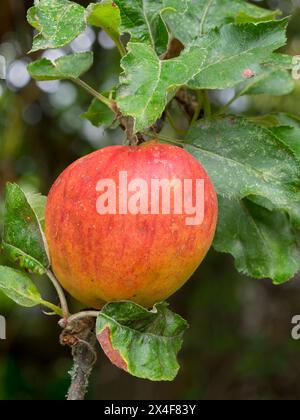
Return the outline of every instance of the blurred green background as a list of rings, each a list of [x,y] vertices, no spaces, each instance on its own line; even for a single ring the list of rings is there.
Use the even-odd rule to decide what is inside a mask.
[[[252,280],[235,272],[232,257],[211,252],[188,284],[170,300],[171,308],[186,318],[191,326],[185,338],[185,344],[180,355],[181,371],[173,383],[154,383],[133,378],[111,365],[101,351],[92,379],[88,399],[300,399],[300,343],[291,339],[291,318],[300,312],[300,275],[288,284],[276,288],[267,280]],[[75,159],[103,146],[122,142],[123,134],[118,130],[105,132],[78,117],[87,109],[90,98],[69,82],[48,82],[38,83],[31,81],[26,69],[27,63],[40,55],[29,56],[25,53],[31,48],[32,31],[25,19],[27,9],[33,1],[2,0],[0,16],[0,55],[5,57],[7,64],[7,81],[0,81],[0,226],[3,212],[3,192],[6,181],[16,181],[25,189],[36,190],[46,194],[58,174]],[[67,373],[71,366],[69,350],[59,345],[57,319],[41,314],[40,309],[27,310],[17,307],[0,293],[0,314],[7,317],[7,340],[0,340],[0,399],[64,399],[69,382]],[[96,88],[106,90],[114,86],[119,75],[119,54],[105,34],[91,29],[61,50],[46,51],[43,55],[52,58],[69,52],[91,49],[95,50],[95,65],[85,78]],[[260,114],[275,110],[285,111],[300,115],[300,83],[292,94],[281,98],[266,97],[242,98],[233,105],[233,111]],[[300,56],[300,1],[273,1],[255,2],[265,6],[282,8],[285,15],[292,15],[289,31],[289,41],[285,52]],[[232,90],[212,94],[212,99],[217,103],[224,103],[233,95]],[[38,285],[49,298],[56,299],[46,279],[37,278]]]

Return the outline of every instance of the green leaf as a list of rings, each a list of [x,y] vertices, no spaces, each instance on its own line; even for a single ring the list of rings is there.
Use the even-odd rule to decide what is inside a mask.
[[[295,83],[289,70],[292,68],[292,57],[279,54],[273,54],[267,62],[252,67],[254,75],[251,79],[240,86],[240,96],[245,95],[249,95],[266,94],[279,96],[291,93],[295,87]]]
[[[132,302],[118,302],[108,303],[102,310],[97,318],[96,333],[99,341],[103,349],[112,362],[132,375],[154,381],[173,380],[177,375],[179,367],[176,357],[182,345],[183,334],[188,327],[187,323],[179,315],[175,314],[168,309],[166,303],[160,303],[155,305],[153,310],[149,311],[138,305]]]
[[[94,99],[86,112],[81,115],[82,118],[85,118],[89,120],[94,126],[98,127],[102,125],[111,126],[115,119],[115,115],[113,111],[104,104],[98,100]]]
[[[207,50],[207,54],[206,59],[201,69],[198,73],[189,83],[189,87],[200,89],[222,89],[234,86],[247,80],[249,71],[254,72],[256,64],[265,62],[267,57],[274,51],[286,43],[286,37],[285,33],[288,19],[279,21],[262,23],[258,24],[231,25],[226,25],[219,29],[212,31],[206,36],[204,36],[195,41],[198,46]]]
[[[277,122],[276,126],[270,127],[270,129],[275,136],[284,144],[290,149],[298,161],[300,161],[300,119],[292,115],[286,114],[280,113],[282,114],[274,114],[270,115],[275,118],[276,118]]]
[[[277,17],[282,15],[282,12],[279,10],[270,10],[259,8],[258,11],[262,13],[253,14],[252,16],[244,12],[241,12],[236,15],[235,22],[236,23],[240,24],[245,23],[258,23],[262,22],[275,20],[276,18]],[[250,3],[249,6],[251,6]]]
[[[38,220],[40,224],[44,231],[45,219],[45,210],[47,199],[47,197],[35,192],[26,192],[25,194],[28,202],[31,207],[36,215]]]
[[[270,114],[266,115],[262,115],[247,117],[248,121],[252,122],[262,127],[267,128],[272,128],[281,124],[278,124],[278,119],[277,121],[276,115]]]
[[[32,201],[32,196],[27,197],[18,185],[14,184],[7,184],[6,193],[3,238],[3,245],[4,250],[7,254],[14,262],[18,262],[20,266],[36,274],[43,274],[50,265],[47,246],[46,242],[39,219],[41,215],[40,208],[36,206],[37,202],[33,203],[39,214],[38,217],[29,202]]]
[[[189,50],[184,51],[180,57],[164,61],[159,59],[152,47],[139,43],[129,43],[128,48],[129,52],[121,61],[124,72],[120,80],[120,87],[117,93],[117,103],[121,111],[124,115],[133,117],[136,121],[135,129],[138,131],[150,126],[160,117],[168,101],[168,94],[172,92],[179,86],[186,84],[199,70],[205,58],[205,50],[198,47],[193,47]]]
[[[187,138],[188,143],[184,147],[197,158],[207,171],[213,182],[219,197],[219,213],[218,226],[214,244],[217,251],[230,253],[234,256],[237,270],[256,278],[270,278],[277,284],[284,282],[293,277],[300,267],[300,261],[296,237],[291,220],[300,228],[300,165],[292,151],[270,129],[273,124],[280,124],[277,116],[271,117],[261,126],[243,118],[232,117],[199,121],[189,132]]]
[[[292,70],[294,66],[293,61],[293,56],[285,54],[277,53],[273,53],[264,61],[264,65],[279,69],[287,69]]]
[[[22,306],[30,308],[38,305],[43,303],[42,298],[36,287],[30,278],[24,273],[18,270],[13,269],[9,267],[0,266],[0,290],[7,296],[18,304]]]
[[[89,70],[93,62],[93,52],[84,52],[82,53],[77,53],[60,57],[53,62],[46,58],[41,59],[29,64],[28,66],[28,70],[32,78],[42,81],[49,80],[58,80],[67,79],[78,78],[84,73]]]
[[[300,268],[300,258],[297,241],[295,233],[287,216],[283,212],[277,211],[271,211],[257,205],[246,199],[241,200],[235,199],[231,200],[219,196],[219,215],[217,231],[214,242],[214,246],[217,251],[230,253],[234,256],[236,268],[240,271],[252,277],[259,278],[271,278],[276,285],[282,283],[293,277]]]
[[[120,32],[121,20],[120,11],[116,4],[111,0],[104,0],[100,3],[93,3],[88,6],[87,11],[87,22],[91,25],[98,27],[103,28],[106,33],[118,44],[120,37]]]
[[[219,195],[226,198],[239,200],[252,195],[260,197],[271,202],[275,210],[286,211],[300,228],[300,165],[291,152],[271,131],[241,118],[229,117],[224,119],[215,119],[199,122],[189,132],[187,138],[188,144],[184,147],[199,160],[207,171],[211,178]]]
[[[162,13],[164,12],[163,1],[161,0],[114,0],[120,9],[122,22],[121,28],[122,32],[129,33],[131,36],[131,42],[147,43],[153,47],[159,55],[163,54],[167,48],[169,37],[167,28],[162,18]]]
[[[32,52],[42,49],[53,48],[59,48],[69,43],[86,29],[85,8],[74,2],[66,0],[39,0],[33,7],[28,10],[27,19],[31,26],[32,26],[39,32],[35,36],[33,42]]]
[[[193,42],[195,38],[207,33],[214,28],[219,27],[227,23],[247,23],[252,22],[267,21],[275,19],[280,13],[279,11],[272,11],[255,6],[243,0],[164,0],[164,6],[174,10],[164,14],[164,18],[168,25],[173,35],[182,42],[186,46]]]
[[[286,95],[290,93],[294,90],[295,86],[294,80],[288,72],[284,70],[275,70],[267,69],[263,68],[260,74],[252,81],[247,84],[242,91],[242,95],[250,95],[267,94],[271,95],[278,96]]]
[[[30,25],[37,30],[41,31],[41,25],[39,21],[39,19],[37,15],[37,10],[35,6],[34,6],[30,8],[29,8],[27,12],[27,20]]]

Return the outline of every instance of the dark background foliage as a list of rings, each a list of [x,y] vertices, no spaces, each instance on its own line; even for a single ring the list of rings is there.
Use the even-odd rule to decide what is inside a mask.
[[[112,366],[101,352],[93,375],[89,395],[89,399],[179,399],[183,398],[228,399],[300,399],[300,343],[291,339],[291,317],[300,313],[300,277],[281,287],[272,286],[269,280],[257,281],[237,274],[230,256],[217,254],[212,251],[194,276],[184,288],[170,299],[171,308],[185,317],[191,325],[180,356],[182,369],[173,383],[153,383],[133,378]],[[0,19],[0,52],[8,62],[8,82],[0,81],[0,225],[3,208],[3,191],[6,181],[16,181],[26,189],[37,190],[46,194],[57,175],[68,165],[79,157],[105,145],[120,142],[122,136],[118,130],[107,134],[79,118],[91,99],[69,82],[50,83],[39,86],[28,78],[25,65],[32,59],[25,53],[30,49],[32,32],[25,19],[26,9],[32,5],[32,1],[2,0]],[[57,319],[41,315],[39,309],[23,310],[0,294],[0,314],[7,317],[7,341],[0,341],[0,399],[63,399],[69,383],[67,372],[71,366],[69,350],[59,346]],[[95,64],[87,76],[91,85],[103,90],[112,87],[119,73],[118,54],[102,33],[90,32],[71,45],[74,51],[91,46],[95,52]],[[235,111],[263,113],[275,110],[281,110],[300,115],[300,84],[292,95],[278,98],[264,96],[242,99],[235,104]],[[289,28],[289,41],[285,53],[300,54],[300,11],[298,1],[287,1],[258,2],[272,8],[279,7],[287,14],[293,15]],[[45,279],[38,279],[50,297],[52,292]],[[221,101],[222,97],[217,92],[211,99]],[[221,93],[228,96],[230,91]]]

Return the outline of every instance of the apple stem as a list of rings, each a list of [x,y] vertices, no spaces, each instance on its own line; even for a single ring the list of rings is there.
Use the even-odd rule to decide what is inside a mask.
[[[46,273],[48,277],[52,283],[58,295],[61,307],[63,317],[66,319],[68,319],[70,315],[70,314],[66,298],[63,290],[58,281],[54,275],[51,270],[47,270],[47,273]]]
[[[66,321],[67,321],[67,325],[73,324],[75,320],[76,321],[89,317],[97,318],[100,313],[100,311],[85,311],[74,314],[68,317]],[[61,323],[59,324],[62,326],[63,326]]]

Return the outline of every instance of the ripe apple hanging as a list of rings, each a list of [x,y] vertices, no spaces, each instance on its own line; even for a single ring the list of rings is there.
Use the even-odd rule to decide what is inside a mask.
[[[55,182],[49,194],[46,211],[46,235],[49,245],[52,267],[57,277],[66,290],[80,301],[94,308],[100,308],[105,302],[117,300],[131,300],[149,308],[156,302],[165,300],[183,285],[191,276],[205,256],[212,243],[217,221],[217,197],[210,178],[196,159],[179,147],[151,141],[137,147],[125,146],[113,146],[102,149],[80,159],[67,168]]]

